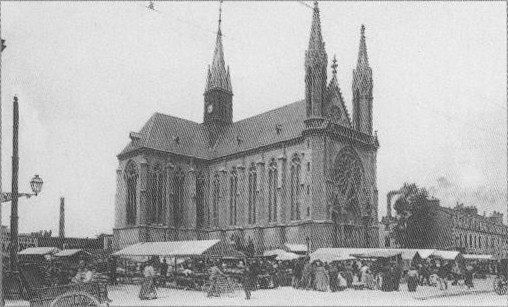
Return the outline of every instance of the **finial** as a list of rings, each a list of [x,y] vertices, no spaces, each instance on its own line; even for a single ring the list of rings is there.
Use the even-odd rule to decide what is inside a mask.
[[[363,36],[365,32],[365,27],[363,23],[361,26],[361,35]]]
[[[223,1],[221,0],[220,0],[219,15],[219,30],[220,28],[221,23],[222,19],[221,21],[222,9],[222,5]]]
[[[333,59],[332,63],[333,62],[331,66],[333,74],[336,75],[337,71],[337,67],[338,67],[335,53]]]
[[[318,1],[314,1],[314,8],[317,9],[318,7]]]

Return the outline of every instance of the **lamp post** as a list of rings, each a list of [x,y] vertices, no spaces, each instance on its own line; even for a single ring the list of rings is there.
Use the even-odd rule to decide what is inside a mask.
[[[1,201],[0,204],[0,306],[4,306],[5,305],[4,301],[3,284],[3,251],[4,239],[2,231],[1,222],[2,218],[1,205]],[[1,127],[2,123],[1,116],[1,98],[0,100],[0,196],[1,194],[2,179],[1,172],[1,138]],[[5,41],[4,39],[1,39],[1,47],[0,52],[2,52],[6,48]],[[1,61],[0,59],[0,63],[1,65]]]
[[[19,118],[19,112],[18,99],[15,95],[13,106],[13,144],[12,167],[12,188],[11,193],[1,193],[1,203],[11,201],[11,235],[10,258],[10,268],[13,278],[10,283],[14,289],[19,289],[17,274],[18,234],[18,198],[23,196],[29,198],[34,195],[36,196],[41,192],[43,181],[37,174],[31,179],[30,184],[33,193],[18,193],[18,173],[19,167],[18,144]]]

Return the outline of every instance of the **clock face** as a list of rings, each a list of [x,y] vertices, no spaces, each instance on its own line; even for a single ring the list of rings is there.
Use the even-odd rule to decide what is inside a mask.
[[[210,113],[213,111],[213,105],[211,104],[209,104],[207,108],[207,112]]]

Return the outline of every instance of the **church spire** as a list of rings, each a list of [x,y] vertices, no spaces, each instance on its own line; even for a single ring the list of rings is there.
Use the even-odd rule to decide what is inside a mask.
[[[373,104],[372,91],[373,87],[372,70],[369,65],[368,59],[364,25],[362,25],[357,64],[356,69],[353,70],[353,127],[357,130],[367,134],[372,135],[372,110]]]
[[[365,35],[365,27],[362,23],[361,30],[361,34],[359,50],[357,66],[357,68],[365,68],[369,67],[366,42]]]
[[[222,0],[220,2],[218,25],[216,40],[212,63],[208,68],[207,78],[204,96],[204,122],[208,128],[208,138],[210,147],[214,146],[218,138],[223,132],[224,127],[232,123],[233,106],[232,102],[233,96],[229,68],[225,63],[223,46],[222,41]]]
[[[321,31],[320,13],[317,0],[314,3],[313,16],[310,36],[308,49],[311,50],[319,50],[323,49],[324,51],[324,44]]]
[[[229,72],[229,67],[226,68],[224,57],[224,52],[223,50],[221,24],[222,22],[222,1],[220,1],[218,28],[212,64],[211,65],[208,70],[208,75],[205,93],[213,89],[221,89],[228,92],[232,93],[232,90]]]
[[[325,115],[327,109],[325,100],[327,77],[327,56],[321,30],[320,13],[317,1],[314,4],[312,21],[308,48],[305,54],[305,81],[306,111],[307,117],[321,117]]]

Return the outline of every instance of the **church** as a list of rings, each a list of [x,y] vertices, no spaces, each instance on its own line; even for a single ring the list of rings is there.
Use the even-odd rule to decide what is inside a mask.
[[[353,72],[352,116],[348,113],[337,78],[335,57],[331,64],[331,79],[327,81],[328,57],[321,31],[320,13],[317,1],[314,5],[308,48],[305,53],[305,70],[304,99],[249,118],[233,122],[233,84],[224,55],[220,19],[212,62],[208,69],[203,101],[188,101],[203,104],[203,122],[199,123],[169,115],[155,113],[138,132],[130,132],[130,143],[118,154],[117,184],[115,202],[114,248],[119,249],[138,242],[217,239],[253,246],[256,254],[288,244],[306,244],[313,250],[323,247],[378,247],[378,193],[376,179],[376,159],[379,143],[373,129],[373,92],[372,71],[368,59],[364,25],[361,26],[357,64]]]

